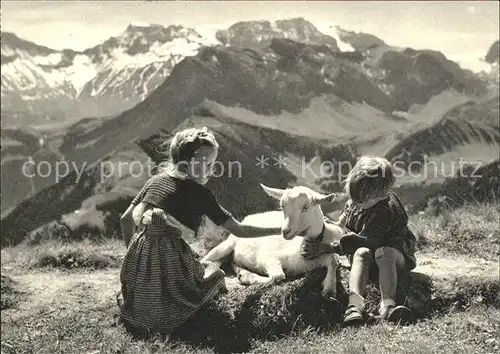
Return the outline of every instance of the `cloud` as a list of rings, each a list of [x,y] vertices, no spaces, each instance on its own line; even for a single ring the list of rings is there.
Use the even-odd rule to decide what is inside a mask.
[[[90,26],[84,23],[69,21],[63,21],[59,20],[48,23],[39,24],[27,23],[22,30],[14,31],[19,37],[56,50],[69,49],[78,50],[82,51],[99,44],[112,36],[118,36],[126,29],[122,26],[109,26],[104,30],[98,26]]]

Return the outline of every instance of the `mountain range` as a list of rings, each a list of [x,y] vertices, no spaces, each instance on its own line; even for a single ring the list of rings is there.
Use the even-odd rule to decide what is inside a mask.
[[[288,20],[241,22],[215,32],[201,34],[195,30],[178,25],[167,26],[136,23],[129,25],[122,34],[81,52],[70,50],[54,50],[17,37],[14,33],[1,32],[1,69],[2,124],[17,124],[59,122],[86,117],[113,116],[133,107],[144,99],[163,83],[175,66],[186,57],[196,55],[202,47],[219,46],[237,48],[266,49],[276,38],[323,46],[326,51],[350,58],[353,64],[362,64],[356,70],[370,78],[386,96],[390,96],[399,103],[392,105],[401,110],[405,110],[412,99],[406,97],[415,94],[422,96],[416,99],[422,103],[442,88],[431,80],[442,83],[443,88],[451,86],[478,95],[483,93],[482,85],[475,80],[475,75],[467,70],[461,70],[458,65],[448,60],[440,53],[433,51],[412,51],[408,48],[398,48],[392,47],[373,35],[349,31],[336,27],[333,36],[323,34],[311,23],[302,18]],[[434,87],[425,95],[416,87],[421,77]],[[436,69],[443,76],[434,76],[434,67],[445,67],[445,71]],[[493,51],[486,60],[493,62],[495,55]],[[331,62],[323,70],[332,71]],[[317,60],[311,57],[305,60]],[[399,92],[400,97],[394,96]]]
[[[110,38],[104,42],[81,52],[70,50],[55,50],[18,38],[14,33],[2,32],[2,88],[3,112],[6,118],[4,123],[14,124],[19,123],[18,115],[23,114],[22,122],[43,123],[92,116],[105,116],[114,115],[131,108],[144,99],[160,85],[171,72],[174,66],[187,56],[195,55],[200,47],[213,45],[250,46],[266,45],[272,38],[288,38],[300,41],[305,40],[318,43],[328,43],[334,50],[338,51],[336,40],[319,32],[312,24],[302,19],[276,21],[276,22],[237,23],[229,29],[203,35],[192,29],[177,25],[165,26],[152,24],[134,23],[129,25],[120,36]],[[251,32],[244,32],[251,27]],[[252,35],[257,31],[257,36]]]
[[[2,245],[22,239],[34,230],[55,221],[79,232],[81,225],[93,225],[100,233],[113,234],[117,230],[118,215],[149,176],[130,170],[107,177],[111,169],[116,170],[122,165],[146,166],[165,157],[157,151],[158,145],[174,132],[189,126],[206,126],[214,131],[221,145],[220,159],[224,166],[238,160],[243,172],[236,176],[223,175],[208,182],[220,201],[238,217],[273,207],[258,183],[281,187],[297,183],[320,189],[320,184],[328,182],[331,189],[339,185],[320,177],[321,161],[355,160],[356,156],[369,153],[408,163],[429,155],[437,161],[449,162],[458,155],[470,161],[490,162],[498,158],[498,80],[492,75],[479,75],[462,68],[439,52],[395,47],[372,35],[336,29],[336,37],[323,34],[310,22],[300,18],[273,22],[261,21],[237,23],[207,39],[195,31],[178,26],[129,26],[122,35],[81,53],[64,51],[59,52],[18,39],[15,35],[2,33],[2,101],[7,100],[6,111],[14,124],[2,130],[2,184],[9,191],[2,194],[2,236]],[[62,159],[77,168],[59,182],[53,176],[30,178],[20,176],[19,172],[29,157],[36,162],[45,161],[54,168]],[[286,166],[257,167],[256,160],[262,157],[286,157]],[[43,80],[65,69],[64,80],[38,85],[37,80]],[[82,65],[95,71],[79,81],[70,72],[87,73],[74,65]],[[490,48],[486,60],[498,68],[498,52]],[[417,179],[404,177],[401,184],[422,183]],[[52,124],[39,125],[47,117]]]
[[[69,118],[80,118],[86,116],[103,116],[112,115],[132,107],[157,88],[170,73],[173,67],[185,57],[194,54],[200,46],[210,44],[209,40],[200,36],[196,31],[179,26],[166,27],[158,25],[143,27],[130,25],[120,36],[111,38],[100,44],[81,52],[70,50],[59,51],[37,45],[19,38],[15,34],[2,32],[2,99],[5,103],[2,108],[10,112],[19,112],[22,101],[25,107],[20,112],[36,115],[48,121],[63,121]]]

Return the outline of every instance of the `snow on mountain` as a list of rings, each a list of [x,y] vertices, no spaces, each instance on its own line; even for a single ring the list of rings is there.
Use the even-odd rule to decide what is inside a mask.
[[[220,44],[220,42],[217,38],[217,32],[228,28],[234,23],[232,22],[226,22],[228,23],[218,24],[206,24],[198,26],[194,28],[196,32],[200,34],[206,40],[208,45],[216,45]]]
[[[147,22],[137,21],[133,21],[129,24],[132,26],[137,27],[151,27],[151,24]]]
[[[325,34],[329,35],[335,39],[337,43],[338,48],[343,52],[355,51],[351,44],[347,42],[342,40],[339,34],[341,30],[338,26],[334,26],[329,22],[323,22],[325,23],[320,23],[316,24],[316,26],[319,30]]]
[[[2,108],[12,111],[24,110],[54,119],[62,119],[93,115],[102,115],[115,114],[132,107],[143,99],[167,78],[173,67],[185,57],[195,55],[201,46],[217,44],[215,37],[206,38],[193,29],[185,28],[181,26],[166,26],[134,22],[118,37],[112,37],[103,43],[82,52],[68,50],[56,51],[19,38],[14,34],[3,32],[1,52],[2,56],[1,84]]]
[[[214,25],[203,25],[194,29],[176,25],[166,26],[141,22],[132,22],[120,36],[112,37],[100,44],[81,52],[70,50],[54,50],[19,38],[13,33],[3,32],[1,51],[2,59],[1,82],[1,93],[4,110],[32,115],[38,115],[45,120],[63,120],[88,116],[100,116],[117,114],[134,106],[143,100],[169,76],[174,66],[188,56],[196,55],[201,46],[221,45],[220,38],[225,36],[231,42],[243,40],[258,45],[261,41],[265,46],[273,37],[286,38],[305,42],[326,43],[334,50],[338,50],[335,39],[344,49],[353,50],[332,32],[333,37],[322,33],[311,23],[303,19],[295,19],[270,22],[255,21],[251,27],[251,31],[242,35],[238,31],[247,31],[249,23]]]
[[[103,44],[86,51],[93,61],[99,63],[99,73],[88,83],[84,94],[94,97],[99,97],[109,95],[118,96],[119,99],[133,100],[134,88],[139,97],[141,101],[164,79],[169,75],[173,67],[185,57],[195,55],[201,46],[213,44],[211,40],[207,40],[194,30],[176,26],[165,27],[157,25],[135,24],[130,25],[124,33],[116,39],[112,38]],[[127,87],[133,82],[132,87]]]
[[[33,100],[66,94],[75,95],[91,77],[97,73],[88,56],[71,51],[57,51],[37,45],[28,41],[24,41],[13,34],[3,32],[2,37],[2,44],[1,49],[2,59],[7,58],[7,60],[2,60],[2,74],[1,93],[2,97],[12,92],[18,92],[25,100]],[[54,89],[54,92],[47,92],[46,89]],[[67,65],[68,60],[71,61],[71,65]],[[71,94],[71,88],[75,91]],[[37,93],[31,92],[36,89]]]

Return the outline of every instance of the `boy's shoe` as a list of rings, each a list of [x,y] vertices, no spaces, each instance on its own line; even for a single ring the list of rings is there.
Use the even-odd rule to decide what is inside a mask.
[[[392,323],[404,325],[411,323],[413,320],[413,315],[412,311],[408,308],[402,305],[398,306],[393,306],[391,304],[383,314],[381,314],[381,319]]]
[[[356,326],[363,325],[366,321],[365,315],[364,312],[357,307],[353,305],[350,305],[345,312],[343,324],[346,326]]]

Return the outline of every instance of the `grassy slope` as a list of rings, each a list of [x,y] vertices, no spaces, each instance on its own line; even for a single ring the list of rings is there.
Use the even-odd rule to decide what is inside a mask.
[[[135,341],[116,325],[112,317],[116,314],[115,292],[119,289],[119,262],[126,249],[117,241],[108,241],[103,244],[82,243],[65,245],[46,243],[35,246],[22,245],[2,251],[2,273],[15,281],[2,283],[2,300],[9,299],[13,308],[2,311],[2,353],[40,352],[81,353],[136,353],[157,352],[180,353],[212,353],[231,349],[249,351],[253,353],[318,353],[329,352],[352,353],[362,352],[385,353],[427,353],[458,352],[491,353],[499,346],[498,336],[500,313],[496,271],[498,256],[498,205],[469,205],[437,217],[417,216],[410,221],[419,238],[419,271],[432,275],[435,288],[432,303],[435,308],[430,318],[409,327],[397,327],[380,324],[357,329],[341,329],[338,325],[338,310],[327,304],[322,304],[311,284],[316,287],[320,282],[296,280],[274,288],[258,287],[250,288],[232,287],[230,294],[218,299],[214,306],[202,312],[196,323],[187,324],[196,334],[181,333],[182,339]],[[249,321],[232,326],[231,314]],[[207,244],[199,243],[194,247],[203,254]],[[310,300],[296,309],[294,300]],[[209,243],[221,235],[211,233]],[[242,346],[234,346],[236,338],[240,338]],[[280,339],[272,339],[272,334],[279,335]],[[12,297],[15,291],[23,296]],[[327,323],[327,331],[320,330]]]
[[[434,123],[453,106],[466,100],[464,96],[452,90],[448,90],[433,98],[427,105],[419,107],[415,105],[408,116],[408,121],[393,119],[364,104],[350,104],[340,101],[332,95],[313,98],[309,107],[299,114],[284,111],[280,114],[271,117],[257,114],[242,108],[228,107],[207,100],[203,106],[219,117],[231,117],[231,127],[226,126],[227,133],[233,135],[229,130],[234,129],[237,133],[238,140],[230,143],[235,148],[233,158],[244,159],[249,167],[255,167],[255,156],[246,156],[245,142],[263,131],[260,127],[272,127],[278,130],[271,134],[269,129],[257,135],[267,136],[274,151],[277,143],[287,156],[287,170],[297,178],[297,182],[318,189],[316,177],[321,176],[320,159],[316,159],[314,170],[316,174],[309,173],[309,169],[304,168],[304,176],[301,167],[308,166],[307,162],[301,164],[301,159],[305,153],[300,148],[304,141],[310,141],[308,149],[313,151],[324,144],[354,143],[357,147],[358,154],[371,154],[382,155],[390,148],[398,144],[402,138],[417,130]],[[113,120],[87,118],[71,125],[71,133],[64,137],[64,148],[60,146],[62,139],[56,125],[47,127],[29,137],[30,145],[38,144],[38,137],[44,137],[49,146],[37,152],[35,160],[48,160],[54,163],[60,159],[59,152],[72,152],[66,160],[79,166],[84,163],[89,166],[91,160],[87,160],[88,155],[85,153],[100,136],[97,132],[100,125],[109,123]],[[432,155],[429,162],[427,172],[411,175],[407,173],[396,181],[398,185],[414,185],[425,181],[429,184],[442,182],[445,176],[450,176],[457,167],[459,158],[471,162],[486,162],[498,157],[498,144],[471,143],[465,145],[455,146],[452,150],[438,156]],[[11,186],[2,195],[2,216],[6,217],[13,209],[11,202],[24,198],[31,189],[32,180],[20,174],[20,168],[27,158],[26,145],[19,146],[20,140],[14,139],[13,134],[2,133],[2,145],[5,141],[11,144],[2,156],[2,164],[6,173],[2,173],[2,185],[6,184]],[[34,178],[34,184],[37,190],[55,181],[55,175],[45,178]],[[224,190],[222,197],[229,200],[234,193],[228,194]],[[77,200],[72,208],[76,209],[81,200]],[[435,165],[440,166],[437,171],[431,168]],[[111,156],[118,157],[115,151]],[[292,137],[288,134],[300,134]],[[216,192],[224,188],[215,188]],[[119,148],[120,153],[126,148]],[[14,229],[22,229],[16,225]],[[304,125],[304,118],[308,123]],[[325,138],[320,141],[318,137]],[[76,140],[68,137],[73,136]]]
[[[288,133],[329,140],[336,145],[362,135],[364,140],[384,135],[407,126],[404,120],[392,120],[384,113],[366,104],[344,102],[334,95],[324,95],[324,96],[312,98],[308,107],[298,114],[284,111],[278,115],[268,116],[260,115],[244,108],[224,106],[210,101],[213,110],[247,123],[269,128],[281,130]]]
[[[358,154],[365,154],[383,156],[396,146],[401,145],[402,140],[418,132],[434,126],[451,110],[467,101],[467,97],[453,90],[447,90],[434,97],[425,105],[414,105],[402,120],[392,119],[366,105],[338,102],[332,94],[312,99],[309,107],[299,114],[284,112],[271,118],[259,115],[243,108],[226,107],[213,102],[207,102],[213,112],[252,124],[280,130],[292,134],[322,138],[325,144],[337,145],[342,144],[355,144]],[[477,141],[469,137],[467,143],[454,143],[442,153],[430,151],[424,168],[421,173],[399,172],[397,186],[405,185],[441,183],[448,177],[457,175],[461,161],[472,165],[489,163],[499,157],[498,143],[488,144],[484,141]],[[290,154],[287,168],[299,178],[302,184],[314,185],[315,177],[322,176],[319,159],[313,168],[317,176],[310,174],[306,169],[306,176],[301,176],[300,157]],[[298,163],[299,168],[294,168],[294,156]],[[304,125],[304,118],[308,123]]]

